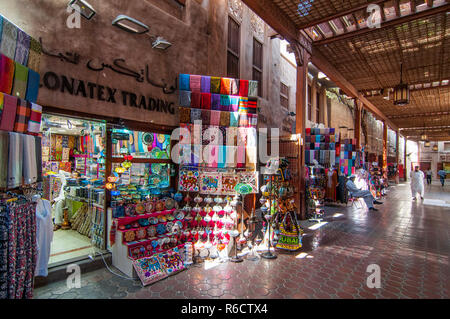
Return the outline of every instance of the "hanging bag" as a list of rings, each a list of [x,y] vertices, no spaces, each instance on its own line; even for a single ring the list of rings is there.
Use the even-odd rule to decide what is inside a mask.
[[[287,212],[284,217],[282,222],[280,225],[280,234],[278,242],[276,248],[289,251],[296,251],[302,247],[302,243],[301,238],[303,232],[299,227],[297,223],[296,219],[292,218],[291,212]],[[289,217],[291,222],[289,226],[287,219]]]

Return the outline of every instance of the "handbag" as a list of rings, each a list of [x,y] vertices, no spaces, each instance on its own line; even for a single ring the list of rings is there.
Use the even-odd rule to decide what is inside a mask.
[[[289,251],[296,251],[302,247],[302,236],[303,232],[298,225],[296,220],[291,215],[292,211],[285,214],[285,215],[280,225],[280,233],[278,242],[276,248]],[[287,220],[288,216],[290,219],[290,225]]]

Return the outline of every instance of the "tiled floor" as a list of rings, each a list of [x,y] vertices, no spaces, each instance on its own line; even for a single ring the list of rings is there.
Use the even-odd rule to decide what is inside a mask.
[[[279,254],[276,260],[245,261],[239,264],[226,263],[205,271],[204,266],[197,266],[153,285],[143,288],[139,282],[120,278],[103,269],[82,275],[82,288],[68,290],[65,281],[54,283],[36,290],[35,298],[450,298],[450,270],[449,263],[450,241],[450,208],[432,205],[425,205],[420,201],[412,202],[409,185],[393,186],[379,212],[369,212],[364,209],[337,207],[327,209],[326,224],[315,230],[307,230],[302,250],[294,254]],[[371,289],[367,287],[367,267],[371,264],[378,264],[381,270],[381,289]],[[427,188],[426,199],[436,199],[446,202],[450,201],[450,187],[431,186]]]
[[[64,230],[60,229],[55,231],[51,247],[49,265],[55,264],[59,262],[87,255],[91,253],[93,249],[90,238],[83,235],[74,230]]]

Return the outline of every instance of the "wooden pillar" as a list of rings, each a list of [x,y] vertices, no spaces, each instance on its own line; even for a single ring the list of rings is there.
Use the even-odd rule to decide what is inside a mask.
[[[399,137],[399,132],[397,129],[396,134],[396,158],[397,170],[397,174],[395,178],[396,183],[398,182],[399,178],[398,173],[399,175]]]
[[[355,108],[354,121],[354,137],[356,141],[356,146],[358,151],[361,150],[361,143],[360,139],[361,135],[361,115],[363,106],[362,102],[358,99],[354,99]]]
[[[305,171],[305,163],[304,146],[306,119],[306,104],[307,84],[308,64],[310,60],[310,55],[299,43],[291,43],[291,47],[293,50],[296,57],[297,67],[296,103],[296,133],[301,135],[301,145],[299,148],[299,175],[300,213],[302,219],[306,219],[306,194]]]
[[[407,168],[407,140],[408,139],[404,138],[404,175],[405,183],[408,179]]]
[[[388,127],[386,122],[384,120],[383,123],[383,139],[382,162],[382,166],[383,172],[387,172],[387,154],[388,136]]]

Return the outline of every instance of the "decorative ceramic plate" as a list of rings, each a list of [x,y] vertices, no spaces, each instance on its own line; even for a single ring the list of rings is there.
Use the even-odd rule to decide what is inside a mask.
[[[164,134],[157,134],[157,139],[159,143],[163,144],[165,142],[166,138]]]
[[[154,147],[150,153],[150,157],[154,159],[161,159],[161,149],[157,147]]]
[[[145,206],[141,203],[137,204],[135,209],[137,214],[144,214],[146,210]]]
[[[136,236],[138,240],[145,239],[147,236],[147,231],[143,228],[140,229],[136,231]]]
[[[154,208],[153,202],[147,202],[145,205],[145,209],[147,213],[152,213]]]
[[[148,145],[152,145],[153,143],[154,138],[153,133],[144,133],[142,137],[143,144]]]
[[[150,216],[149,221],[152,225],[154,225],[158,224],[158,219],[155,217],[151,217]]]
[[[167,210],[170,210],[174,208],[176,203],[174,199],[170,198],[167,198],[165,201],[165,206]]]

